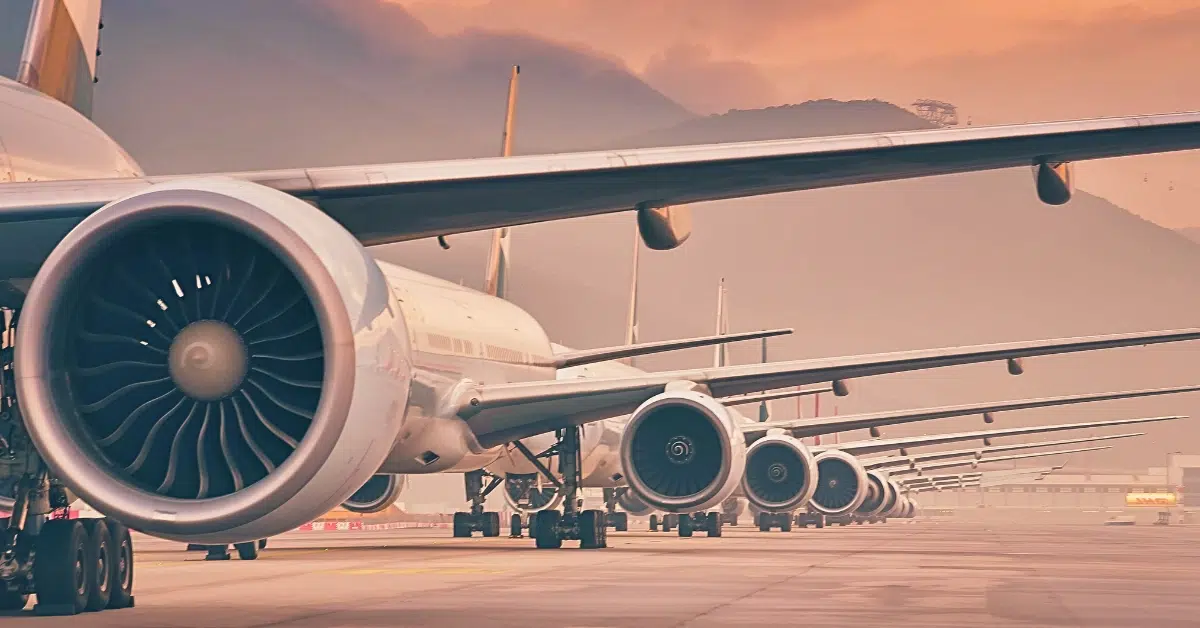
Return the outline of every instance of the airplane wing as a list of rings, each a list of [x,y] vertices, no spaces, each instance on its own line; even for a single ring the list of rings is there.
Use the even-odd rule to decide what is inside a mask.
[[[742,431],[749,437],[765,433],[770,430],[781,429],[798,438],[881,426],[975,414],[1036,408],[1129,398],[1163,395],[1197,391],[1200,386],[1181,387],[1076,395],[1070,395],[1000,402],[987,402],[919,409],[892,410],[869,413],[761,423],[743,426]]]
[[[654,208],[731,198],[918,177],[1041,164],[1055,165],[1083,160],[1200,148],[1200,112],[1012,125],[973,127],[659,148],[198,175],[232,177],[265,185],[310,201],[337,220],[365,244],[372,245],[500,227],[643,208]],[[40,231],[22,230],[19,238],[41,237],[44,241],[24,243],[31,254],[51,248],[68,228],[103,205],[155,183],[199,176],[183,175],[108,180],[11,183],[0,187],[0,224],[57,221]]]
[[[793,328],[723,334],[686,339],[649,342],[594,349],[576,350],[560,353],[554,356],[555,367],[560,369],[576,366],[670,351],[785,335],[793,333]]]
[[[705,387],[716,398],[850,378],[1014,358],[1196,339],[1200,337],[1200,329],[1182,331],[1124,334],[924,350],[655,373],[636,377],[614,378],[589,378],[473,386],[463,390],[456,414],[467,421],[482,446],[492,446],[565,427],[628,414],[653,396],[663,392],[672,384],[691,384]],[[809,427],[811,433],[830,433],[851,427],[821,428],[815,424]],[[1185,389],[1169,389],[1178,393]]]
[[[901,476],[921,474],[931,471],[967,465],[973,465],[1008,461],[1065,454],[1078,453],[1110,449],[1112,446],[1097,446],[1062,450],[1016,454],[1001,456],[988,457],[977,460],[958,460],[938,462],[919,466],[913,469],[900,469],[889,472],[889,476]]]
[[[954,458],[970,458],[980,463],[984,462],[983,455],[1016,450],[1120,439],[1146,435],[1144,432],[1119,434],[1047,441],[1039,441],[998,446],[930,452],[916,455],[863,458],[859,460],[865,468],[884,470],[891,474],[899,473],[893,469],[904,467],[912,469],[927,469],[924,463]]]
[[[821,451],[835,448],[857,456],[889,451],[902,450],[909,447],[926,446],[981,439],[1071,430],[1166,421],[1184,419],[1188,416],[1170,416],[1096,421],[1065,424],[972,431],[945,434],[862,440],[821,447],[815,447],[813,451]]]

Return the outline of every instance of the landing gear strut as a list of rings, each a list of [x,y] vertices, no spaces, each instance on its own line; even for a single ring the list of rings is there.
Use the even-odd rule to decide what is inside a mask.
[[[503,478],[481,470],[464,473],[466,497],[471,504],[471,512],[456,512],[453,516],[453,537],[458,538],[467,538],[477,531],[482,533],[484,537],[497,537],[500,533],[500,518],[498,512],[485,512],[484,505],[487,496],[502,483]],[[490,478],[486,488],[483,482],[485,478]]]
[[[622,492],[629,490],[623,486],[622,488],[604,488],[603,492],[606,508],[605,518],[606,526],[621,532],[628,531],[628,513],[617,511],[617,506],[618,500]]]
[[[555,510],[543,510],[535,513],[533,534],[537,548],[542,549],[560,548],[563,540],[579,540],[581,549],[606,548],[607,530],[605,510],[580,510],[582,503],[578,492],[581,479],[580,458],[580,427],[572,426],[558,431],[557,453],[559,457],[559,468],[562,474],[563,512]]]

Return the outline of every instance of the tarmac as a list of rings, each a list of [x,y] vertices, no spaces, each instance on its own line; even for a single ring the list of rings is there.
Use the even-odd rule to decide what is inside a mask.
[[[531,539],[450,539],[448,530],[297,532],[274,538],[258,560],[209,562],[180,544],[135,536],[135,608],[61,618],[36,616],[29,610],[0,620],[4,628],[27,626],[199,627],[538,626],[602,627],[607,626],[850,626],[989,627],[993,626],[1200,627],[1200,526],[1139,526],[989,524],[930,520],[894,521],[883,524],[763,533],[746,527],[726,528],[722,539],[647,532],[610,533],[608,549],[579,550],[569,541],[561,550],[535,550]]]

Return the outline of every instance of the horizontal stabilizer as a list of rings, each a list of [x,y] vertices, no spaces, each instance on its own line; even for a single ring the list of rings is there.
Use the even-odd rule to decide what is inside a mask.
[[[724,334],[686,339],[661,341],[624,345],[612,347],[572,351],[555,355],[555,366],[560,369],[576,366],[670,351],[764,338],[791,334],[795,331],[791,328]]]
[[[1189,386],[1106,393],[1061,396],[1002,402],[988,402],[910,410],[897,410],[809,419],[800,419],[747,426],[743,428],[743,433],[756,433],[771,429],[783,428],[796,437],[810,436],[919,421],[976,414],[1027,409],[1101,401],[1200,391],[1200,386]]]

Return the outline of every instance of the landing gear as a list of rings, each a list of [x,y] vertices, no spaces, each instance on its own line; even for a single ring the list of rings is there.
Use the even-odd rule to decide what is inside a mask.
[[[578,493],[581,478],[580,463],[580,427],[572,426],[558,431],[558,443],[556,447],[562,476],[563,512],[552,510],[543,510],[536,513],[533,521],[535,528],[532,535],[535,540],[535,546],[540,549],[560,549],[563,540],[579,540],[581,549],[596,549],[607,547],[607,524],[605,510],[580,510],[583,502]]]
[[[815,528],[824,528],[826,520],[823,514],[813,511],[798,511],[795,516],[795,524],[802,528],[807,528],[810,524]]]
[[[603,494],[606,506],[605,521],[606,525],[618,531],[623,532],[628,531],[628,513],[617,511],[617,504],[621,492],[627,490],[626,488],[603,488]]]
[[[649,532],[657,532],[659,529],[659,518],[657,514],[651,514],[649,517]]]
[[[705,532],[709,538],[720,537],[722,533],[722,522],[720,513],[714,512],[707,513],[683,514],[678,515],[678,536],[683,537],[691,537],[694,532]]]
[[[7,303],[0,303],[0,462],[5,472],[0,477],[0,494],[13,497],[10,516],[0,520],[0,611],[15,611],[25,608],[30,594],[37,595],[36,612],[41,615],[73,615],[81,612],[133,606],[132,585],[133,550],[126,527],[108,519],[67,519],[69,500],[66,488],[50,476],[25,430],[15,390],[12,357],[17,312]]]
[[[502,483],[503,479],[481,470],[464,473],[465,487],[467,500],[471,502],[471,512],[456,512],[453,516],[453,537],[458,538],[467,538],[477,531],[482,533],[486,537],[497,537],[500,533],[500,525],[499,512],[484,512],[484,503],[488,495]],[[490,479],[485,488],[483,482],[485,477]]]
[[[729,497],[721,505],[721,511],[720,515],[722,524],[726,525],[737,526],[739,521],[739,515],[743,506],[742,501],[736,497]]]
[[[758,529],[762,532],[768,532],[775,528],[779,528],[781,532],[788,532],[792,531],[793,514],[790,512],[777,513],[759,512],[757,519]]]
[[[524,538],[523,529],[523,517],[518,513],[511,514],[510,523],[510,538]]]
[[[668,514],[664,514],[661,519],[661,528],[663,532],[669,532],[673,529],[677,529],[679,526],[680,516],[676,514],[670,513]]]

